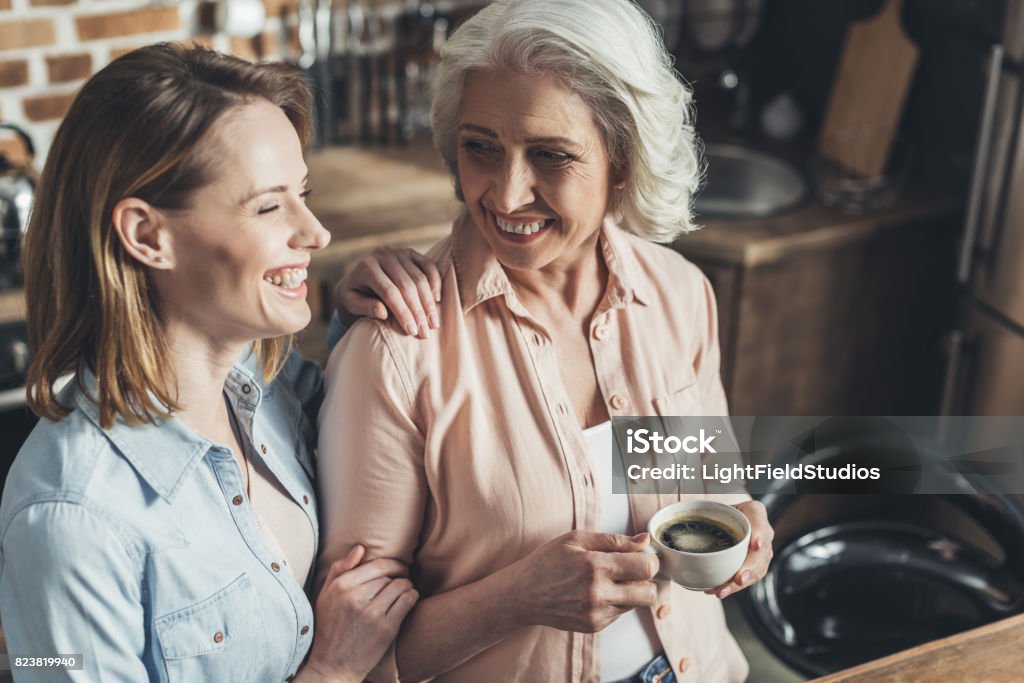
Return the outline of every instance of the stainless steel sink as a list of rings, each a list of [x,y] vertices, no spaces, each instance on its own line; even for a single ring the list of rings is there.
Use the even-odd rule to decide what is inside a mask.
[[[807,193],[807,187],[804,178],[788,163],[767,154],[738,145],[708,144],[705,150],[707,169],[705,185],[695,199],[695,211],[698,216],[713,217],[753,218],[772,216],[794,208],[802,202]]]

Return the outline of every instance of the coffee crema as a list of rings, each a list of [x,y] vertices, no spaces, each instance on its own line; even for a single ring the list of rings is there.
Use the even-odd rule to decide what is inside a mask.
[[[693,515],[680,515],[664,523],[658,528],[657,538],[664,546],[677,551],[695,553],[709,553],[725,550],[741,542],[729,528],[717,521]]]

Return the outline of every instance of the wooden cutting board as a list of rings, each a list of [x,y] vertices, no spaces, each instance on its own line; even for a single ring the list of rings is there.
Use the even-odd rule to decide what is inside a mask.
[[[901,25],[902,0],[887,0],[880,11],[868,20],[854,23],[848,30],[819,140],[819,155],[835,162],[854,174],[869,178],[878,177],[885,170],[920,51],[908,38]]]

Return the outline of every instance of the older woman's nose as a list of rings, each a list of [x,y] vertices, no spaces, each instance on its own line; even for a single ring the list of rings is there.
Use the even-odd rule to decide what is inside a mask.
[[[495,179],[493,193],[494,209],[500,212],[510,214],[519,209],[530,204],[534,201],[534,194],[533,189],[534,181],[532,172],[528,164],[520,160],[512,159],[503,168]]]

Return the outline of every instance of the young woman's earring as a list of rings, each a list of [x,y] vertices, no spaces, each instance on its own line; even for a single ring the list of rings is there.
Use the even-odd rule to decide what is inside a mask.
[[[153,260],[157,263],[165,263],[166,261],[165,257],[161,256],[156,256]]]

